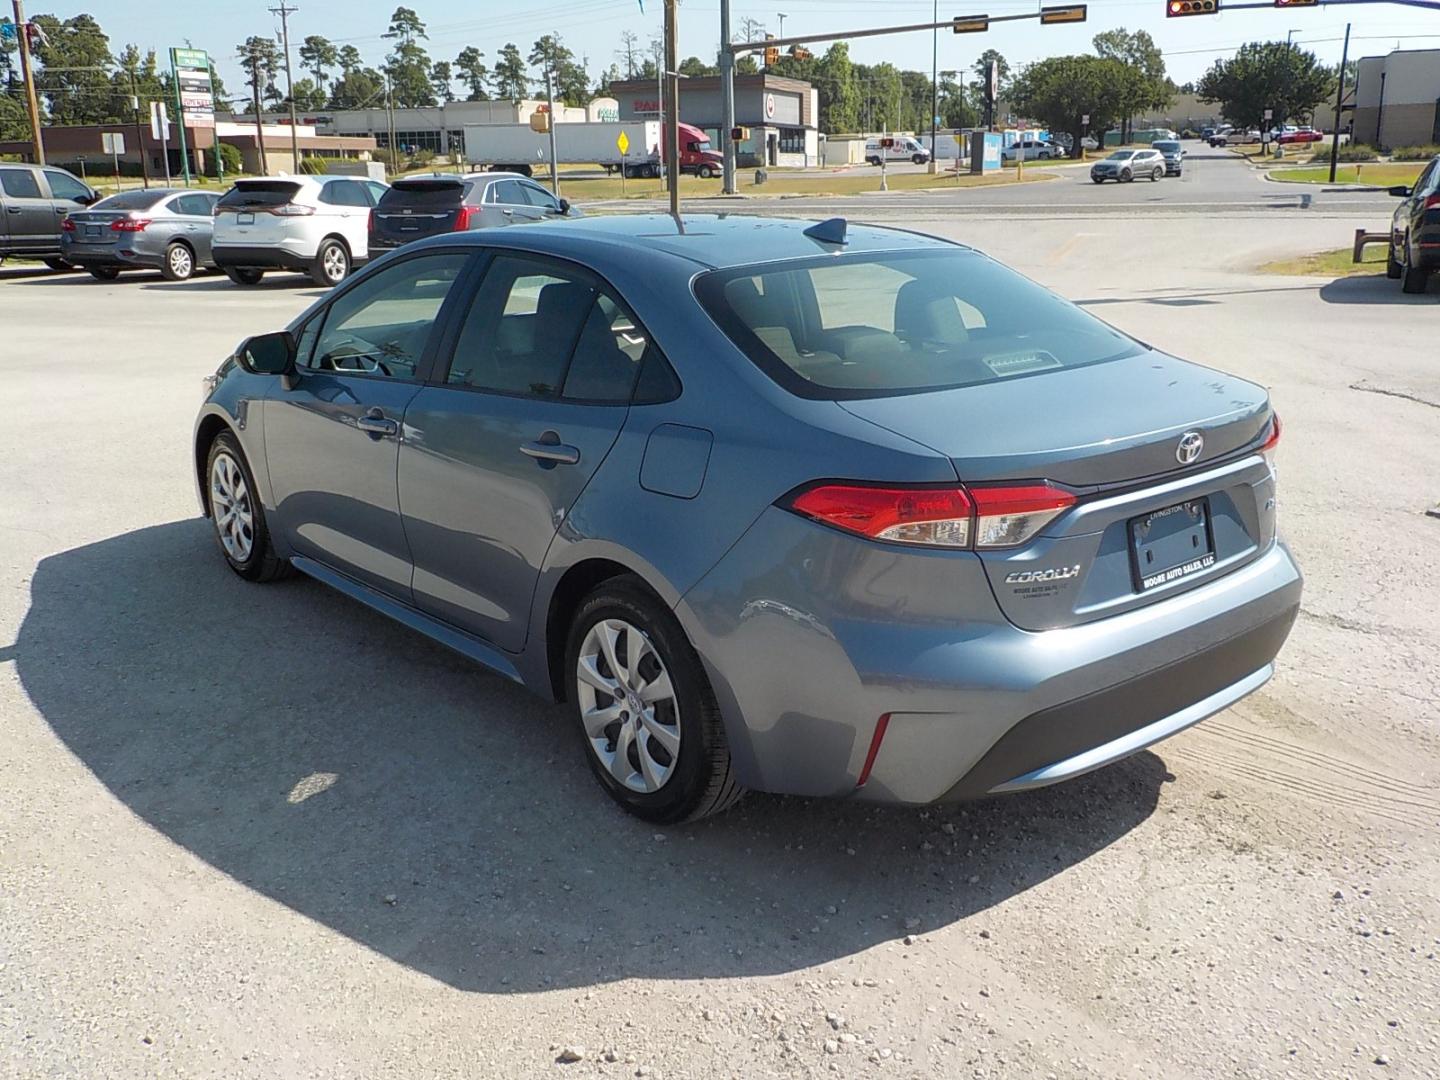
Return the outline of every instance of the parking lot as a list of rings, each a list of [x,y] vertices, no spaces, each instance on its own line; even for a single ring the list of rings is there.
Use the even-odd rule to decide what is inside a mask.
[[[913,811],[758,795],[700,825],[660,830],[624,816],[591,782],[568,714],[305,578],[257,590],[227,571],[196,506],[189,439],[203,379],[244,335],[279,328],[323,293],[299,276],[273,275],[248,290],[212,274],[185,283],[0,269],[0,852],[0,1077],[708,1076],[1435,1076],[1440,1055],[1440,516],[1440,286],[1409,297],[1381,275],[1331,280],[1260,275],[1266,260],[1346,245],[1355,228],[1384,226],[1370,204],[1268,207],[1269,183],[1247,197],[1171,195],[1171,209],[1124,214],[1034,202],[1071,179],[1022,188],[1023,206],[910,197],[903,225],[971,242],[1153,346],[1264,383],[1286,425],[1279,453],[1280,525],[1307,577],[1303,610],[1271,683],[1235,708],[1139,756],[1062,786],[999,800]],[[1124,191],[1126,201],[1189,190],[1172,181]]]

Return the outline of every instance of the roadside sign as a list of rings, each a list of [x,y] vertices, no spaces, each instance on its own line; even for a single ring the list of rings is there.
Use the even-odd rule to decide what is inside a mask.
[[[168,140],[169,134],[169,118],[165,103],[160,101],[155,101],[150,103],[150,129],[153,138],[157,140]]]
[[[1267,121],[1271,120],[1273,117],[1273,109],[1269,108],[1265,108],[1263,112],[1263,119]]]
[[[955,34],[978,32],[986,32],[989,28],[989,19],[988,15],[956,17],[952,20],[952,29]]]
[[[125,153],[125,139],[123,133],[112,133],[106,132],[101,134],[102,152],[117,156]]]
[[[1081,4],[1041,8],[1040,21],[1042,25],[1083,22],[1087,21],[1087,5]]]
[[[193,127],[213,127],[215,123],[212,72],[209,56],[205,51],[186,48],[171,48],[172,67],[178,90],[179,102],[182,114],[180,123]]]
[[[1082,114],[1082,125],[1088,126],[1090,122],[1090,114]]]
[[[622,156],[627,155],[630,143],[627,133],[622,129],[618,135],[616,141],[617,148]]]

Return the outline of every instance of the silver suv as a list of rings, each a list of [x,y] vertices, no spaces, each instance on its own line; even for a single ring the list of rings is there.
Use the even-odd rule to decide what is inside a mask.
[[[1098,185],[1107,180],[1114,180],[1118,182],[1129,182],[1138,177],[1146,177],[1152,181],[1158,181],[1166,175],[1165,159],[1159,151],[1152,149],[1119,149],[1092,166],[1090,179]]]

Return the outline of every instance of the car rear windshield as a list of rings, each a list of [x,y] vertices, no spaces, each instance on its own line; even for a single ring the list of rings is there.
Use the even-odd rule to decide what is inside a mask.
[[[248,181],[237,185],[220,198],[216,208],[231,208],[249,206],[278,206],[288,204],[300,190],[300,184],[287,181]]]
[[[702,306],[740,350],[784,388],[802,397],[832,400],[896,395],[999,381],[1114,360],[1142,352],[1142,346],[1077,307],[978,252],[958,248],[952,251],[893,252],[830,256],[712,272],[697,279],[694,289]]]
[[[1173,141],[1157,141],[1152,143],[1152,148],[1162,152],[1175,151],[1180,149],[1180,143]]]
[[[96,210],[134,210],[149,209],[171,193],[165,190],[153,191],[143,190],[122,192],[110,196],[92,205],[89,209]]]
[[[383,194],[378,204],[380,210],[405,207],[428,210],[437,209],[453,209],[461,204],[465,186],[462,182],[450,180],[427,180],[423,181],[407,181],[394,185]]]

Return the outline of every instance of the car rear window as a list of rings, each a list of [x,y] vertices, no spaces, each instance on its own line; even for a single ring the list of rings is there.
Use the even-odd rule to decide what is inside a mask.
[[[88,209],[99,210],[135,210],[148,209],[173,193],[165,190],[152,191],[143,189],[138,191],[127,191],[112,195],[94,204]]]
[[[378,206],[381,210],[404,207],[427,210],[444,209],[453,209],[461,204],[466,186],[461,182],[446,180],[428,180],[424,181],[407,181],[391,187],[381,197]]]
[[[1157,150],[1163,152],[1181,149],[1179,143],[1172,141],[1158,141],[1152,143],[1152,147]]]
[[[798,396],[831,400],[896,395],[980,384],[1115,360],[1140,353],[1144,347],[1073,305],[976,251],[894,252],[831,256],[712,272],[697,279],[695,289],[699,302],[731,340],[772,379]]]
[[[237,185],[221,197],[217,205],[220,209],[247,206],[278,206],[288,204],[300,190],[298,182],[278,181],[250,181]]]

